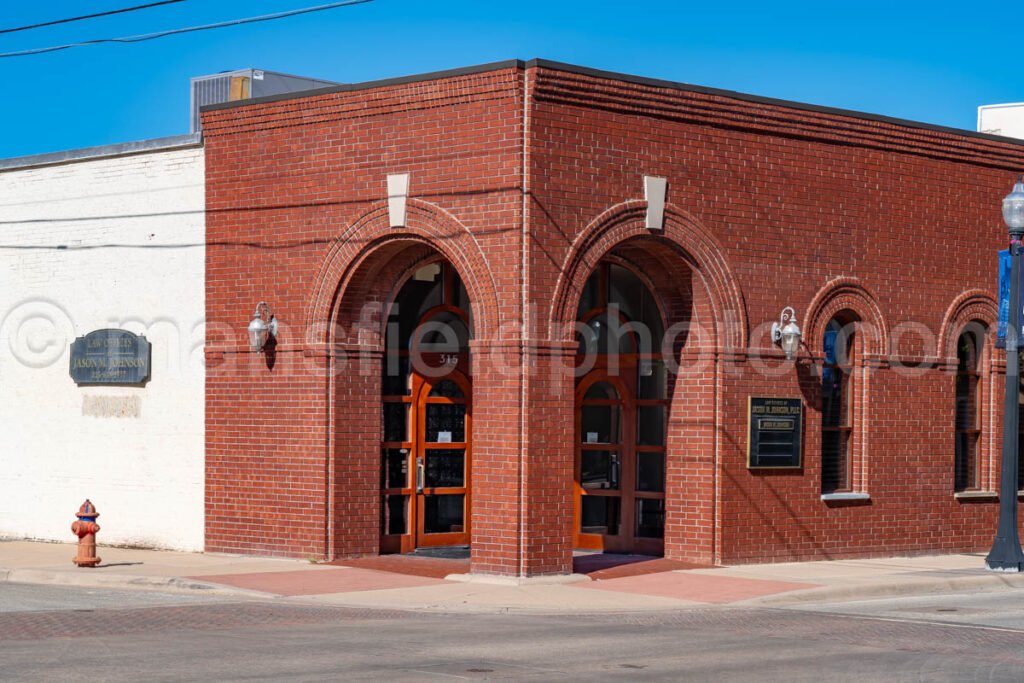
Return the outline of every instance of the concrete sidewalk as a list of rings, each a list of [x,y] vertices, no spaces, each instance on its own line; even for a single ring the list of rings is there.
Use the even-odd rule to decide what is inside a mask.
[[[6,540],[0,542],[0,581],[176,591],[198,591],[241,598],[276,598],[336,605],[413,610],[492,612],[524,611],[569,613],[664,610],[725,605],[783,605],[814,601],[853,600],[895,596],[1024,589],[1024,575],[986,572],[981,554],[833,561],[657,571],[597,580],[574,574],[572,582],[544,580],[496,583],[483,577],[420,575],[354,567],[315,564],[307,561],[100,547],[101,566],[89,570],[72,565],[75,545]]]

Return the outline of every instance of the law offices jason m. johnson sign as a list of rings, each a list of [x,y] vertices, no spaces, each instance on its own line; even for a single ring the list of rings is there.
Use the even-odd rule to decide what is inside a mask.
[[[748,468],[801,468],[802,402],[800,398],[777,398],[749,397],[748,416]]]
[[[143,335],[136,335],[128,331],[113,329],[101,329],[78,338],[71,344],[70,361],[70,375],[77,385],[143,385],[150,379],[151,361],[151,345]]]

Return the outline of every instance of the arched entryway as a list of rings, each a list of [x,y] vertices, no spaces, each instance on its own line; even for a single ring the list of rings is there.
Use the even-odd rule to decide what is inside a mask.
[[[469,546],[472,439],[472,386],[469,351],[473,317],[467,291],[455,268],[442,258],[418,265],[401,284],[387,310],[381,393],[383,424],[381,448],[381,553],[411,552],[419,547]]]
[[[599,263],[585,285],[577,313],[578,367],[575,406],[574,544],[578,549],[657,555],[664,553],[666,456],[669,397],[669,378],[661,346],[664,335],[664,316],[650,286],[625,263],[607,259]]]

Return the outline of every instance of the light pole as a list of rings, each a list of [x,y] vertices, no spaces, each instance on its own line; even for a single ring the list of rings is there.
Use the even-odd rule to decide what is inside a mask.
[[[1009,314],[1006,336],[1006,377],[1004,411],[1004,427],[1000,493],[1000,506],[998,527],[992,548],[986,559],[987,568],[994,571],[1017,572],[1024,570],[1024,559],[1017,526],[1018,416],[1020,359],[1019,355],[1020,333],[1020,263],[1021,241],[1024,236],[1024,175],[1017,180],[1012,192],[1003,199],[1003,217],[1009,229],[1011,262]]]

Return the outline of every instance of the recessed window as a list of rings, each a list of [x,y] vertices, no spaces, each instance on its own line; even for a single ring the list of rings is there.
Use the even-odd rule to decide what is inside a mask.
[[[980,430],[978,417],[979,403],[978,399],[979,379],[978,346],[974,333],[966,331],[959,336],[957,344],[957,358],[958,362],[955,383],[955,436],[954,489],[959,492],[978,488],[978,459]]]
[[[839,319],[833,318],[826,327],[823,338],[824,363],[822,371],[821,458],[821,491],[825,494],[851,490],[851,456],[854,415],[852,396],[853,376],[854,328],[853,323],[845,325]]]

